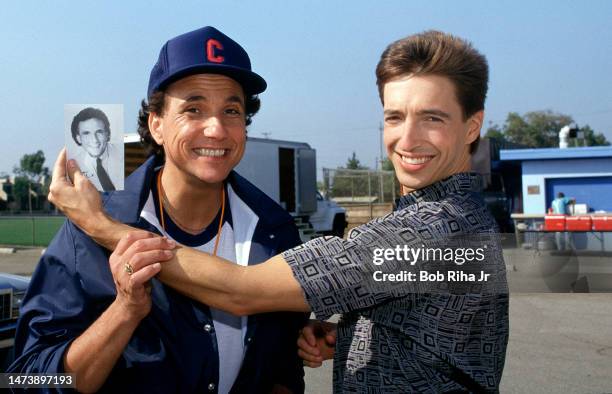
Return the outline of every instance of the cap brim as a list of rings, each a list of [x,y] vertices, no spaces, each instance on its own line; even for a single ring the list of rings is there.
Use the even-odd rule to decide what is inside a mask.
[[[173,72],[171,76],[163,79],[158,83],[154,90],[162,89],[166,87],[170,84],[180,79],[191,75],[204,73],[221,74],[236,80],[242,87],[246,95],[253,95],[261,93],[267,89],[267,82],[259,75],[251,71],[227,65],[215,65],[207,64],[205,65],[197,65],[184,68]]]

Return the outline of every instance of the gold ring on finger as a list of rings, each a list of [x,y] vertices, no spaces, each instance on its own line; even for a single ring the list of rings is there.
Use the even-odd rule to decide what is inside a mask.
[[[132,265],[130,263],[126,263],[124,266],[124,270],[128,275],[132,275],[134,271]]]

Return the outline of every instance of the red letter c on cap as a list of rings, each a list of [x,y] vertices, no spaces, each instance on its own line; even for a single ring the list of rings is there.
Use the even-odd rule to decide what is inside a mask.
[[[223,45],[218,41],[214,39],[209,39],[207,42],[206,46],[207,60],[211,62],[217,63],[221,63],[224,61],[224,57],[215,53],[217,51],[215,50],[222,51],[223,49]]]

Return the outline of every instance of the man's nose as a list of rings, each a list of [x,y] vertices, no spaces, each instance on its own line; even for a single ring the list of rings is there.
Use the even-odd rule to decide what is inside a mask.
[[[221,118],[218,116],[210,116],[205,122],[203,126],[203,132],[206,137],[220,139],[224,138],[226,134],[226,129]]]
[[[402,126],[401,131],[401,135],[399,141],[402,148],[406,149],[410,149],[418,145],[418,142],[420,138],[420,131],[417,122],[409,119],[406,119]]]

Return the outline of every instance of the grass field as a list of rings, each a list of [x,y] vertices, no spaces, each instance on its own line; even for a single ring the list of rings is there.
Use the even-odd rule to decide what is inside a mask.
[[[58,217],[53,216],[47,217],[13,217],[0,217],[0,245],[46,246],[48,245],[58,230],[64,222],[65,218],[60,216]]]

